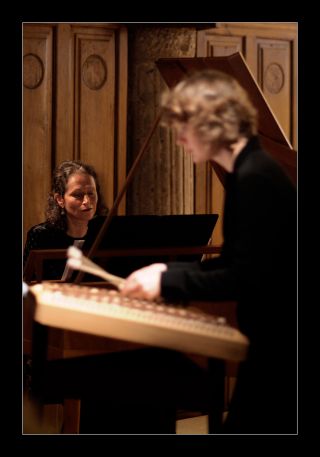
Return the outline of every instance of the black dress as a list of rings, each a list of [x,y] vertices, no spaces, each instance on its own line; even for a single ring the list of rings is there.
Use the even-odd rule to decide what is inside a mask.
[[[261,149],[258,139],[253,137],[237,157],[233,173],[227,174],[223,228],[224,241],[220,258],[201,263],[186,264],[170,263],[167,271],[162,274],[162,296],[169,300],[236,300],[239,329],[250,338],[249,354],[246,362],[241,363],[236,387],[225,427],[227,433],[296,433],[297,429],[297,272],[297,204],[295,188],[276,162]]]
[[[24,251],[23,261],[25,267],[30,251],[34,249],[66,249],[74,244],[74,241],[81,239],[69,236],[65,231],[58,228],[48,222],[44,222],[34,226],[28,231]],[[61,279],[66,263],[65,259],[45,260],[43,267],[43,279],[48,280]],[[81,238],[84,242],[82,250],[86,251],[91,247],[105,219],[103,216],[97,216],[88,222],[88,230],[85,236]]]

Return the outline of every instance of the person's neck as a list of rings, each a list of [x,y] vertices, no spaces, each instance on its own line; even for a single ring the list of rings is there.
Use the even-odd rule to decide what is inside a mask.
[[[218,154],[214,156],[212,160],[216,162],[221,166],[228,172],[230,173],[234,170],[234,166],[236,159],[239,154],[244,148],[248,142],[248,138],[242,137],[236,142],[229,147],[225,147],[221,148]]]
[[[85,236],[87,232],[88,228],[88,222],[86,221],[73,220],[69,218],[68,217],[68,222],[67,235],[68,235],[74,238],[81,238]]]

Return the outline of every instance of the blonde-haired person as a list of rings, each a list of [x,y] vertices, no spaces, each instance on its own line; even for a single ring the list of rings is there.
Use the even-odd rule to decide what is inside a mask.
[[[297,237],[296,191],[290,180],[270,155],[262,149],[257,134],[257,112],[246,92],[235,79],[223,73],[212,70],[195,73],[162,96],[163,124],[175,129],[178,143],[184,146],[185,152],[191,154],[194,164],[213,160],[226,171],[223,231],[224,239],[221,255],[217,258],[200,263],[171,262],[154,264],[133,272],[127,279],[122,293],[127,296],[150,299],[163,298],[170,301],[179,300],[237,301],[237,316],[240,329],[250,340],[248,359],[240,364],[236,387],[222,432],[233,434],[297,434],[297,365],[296,361],[297,311],[296,295],[297,287]]]

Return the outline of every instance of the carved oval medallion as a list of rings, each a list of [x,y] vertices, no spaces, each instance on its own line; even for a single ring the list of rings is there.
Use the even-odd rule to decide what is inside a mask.
[[[268,90],[272,93],[276,94],[280,92],[284,84],[284,72],[282,68],[279,64],[275,63],[270,63],[272,64],[269,64],[265,71],[265,83]]]
[[[96,55],[90,55],[85,61],[82,68],[82,76],[83,80],[87,87],[93,90],[99,90],[104,84],[107,78],[107,69],[106,65],[104,61],[100,56]]]
[[[37,55],[29,53],[25,55],[23,59],[23,81],[24,87],[30,89],[34,89],[38,87],[41,83],[43,79],[44,73],[44,66],[42,61]]]

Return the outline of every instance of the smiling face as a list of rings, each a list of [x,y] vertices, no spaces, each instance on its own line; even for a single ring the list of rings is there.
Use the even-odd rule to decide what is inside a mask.
[[[56,196],[59,206],[64,208],[68,220],[88,221],[92,219],[96,211],[98,198],[97,194],[96,185],[94,178],[86,173],[79,172],[71,175],[68,180],[64,196],[58,195]]]

